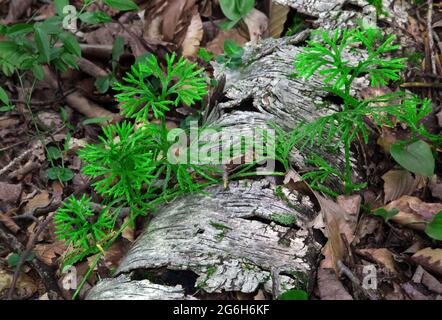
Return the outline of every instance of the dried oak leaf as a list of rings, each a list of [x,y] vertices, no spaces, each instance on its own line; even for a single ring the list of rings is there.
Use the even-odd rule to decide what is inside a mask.
[[[399,211],[391,220],[402,225],[406,225],[406,226],[416,230],[424,230],[425,226],[424,222],[431,220],[433,216],[437,213],[442,210],[442,203],[426,203],[416,197],[408,196],[403,196],[396,200],[391,202],[382,208],[390,211],[395,208],[399,210]]]
[[[194,10],[189,27],[188,27],[181,46],[182,51],[182,55],[186,57],[189,56],[196,56],[203,36],[203,26],[200,14],[198,12],[195,6]]]
[[[4,224],[7,228],[15,234],[20,230],[20,228],[14,221],[11,217],[7,215],[0,212],[0,222]]]
[[[397,272],[395,268],[393,256],[392,252],[385,248],[380,248],[378,249],[364,249],[358,250],[358,253],[360,253],[386,268],[390,273],[396,274]]]
[[[417,252],[411,257],[413,261],[422,266],[426,269],[436,273],[442,276],[442,249],[425,248]]]
[[[413,177],[411,173],[405,170],[390,170],[381,177],[384,181],[384,204],[397,199],[404,195],[411,195],[415,191],[418,186],[424,182],[424,177]]]
[[[52,266],[56,264],[58,258],[65,252],[67,248],[64,242],[59,240],[57,240],[53,243],[49,244],[37,244],[35,247],[34,251],[37,257],[46,264]]]

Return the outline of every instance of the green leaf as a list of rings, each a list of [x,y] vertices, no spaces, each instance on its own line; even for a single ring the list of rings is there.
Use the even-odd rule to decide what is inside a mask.
[[[429,177],[433,176],[435,167],[435,160],[430,146],[426,142],[419,140],[410,144],[405,144],[401,142],[394,144],[391,147],[390,152],[395,161],[404,168],[416,174]]]
[[[220,6],[223,13],[229,20],[238,20],[246,16],[251,10],[254,6],[256,1],[252,0],[220,0]]]
[[[96,79],[95,84],[95,85],[100,93],[104,93],[107,92],[110,86],[110,76],[108,75],[104,76],[102,76]]]
[[[382,217],[385,221],[386,222],[387,222],[393,217],[399,213],[399,210],[396,208],[394,208],[390,211],[389,211],[384,208],[379,208],[375,210],[374,215]]]
[[[51,146],[47,149],[47,156],[49,160],[54,160],[58,159],[62,157],[60,150],[57,147]]]
[[[47,170],[47,177],[51,180],[58,180],[62,182],[66,182],[71,180],[74,176],[73,172],[69,168],[57,167],[52,167]]]
[[[308,295],[306,291],[302,290],[293,289],[291,290],[286,291],[280,295],[279,300],[308,300]]]
[[[10,111],[16,108],[15,107],[14,105],[6,105],[1,107],[0,108],[0,112],[5,112]]]
[[[49,39],[48,35],[46,31],[39,27],[35,27],[35,40],[36,46],[40,54],[46,63],[50,64],[50,50]]]
[[[133,1],[129,0],[103,0],[104,3],[113,8],[122,11],[135,10],[139,10],[139,8]]]
[[[43,67],[39,64],[34,64],[31,69],[33,74],[37,80],[43,80],[44,76],[44,72]]]
[[[63,43],[65,48],[71,53],[79,57],[81,57],[81,48],[76,38],[73,34],[68,32],[63,32],[65,33],[60,34],[60,39],[61,39]]]
[[[24,35],[31,33],[34,29],[34,27],[32,24],[22,23],[18,23],[11,26],[12,27],[7,27],[5,34],[9,37],[11,37],[11,38],[15,36]]]
[[[241,19],[239,18],[240,19],[232,20],[223,21],[217,24],[220,29],[227,30],[232,29],[235,25],[239,23]]]
[[[112,60],[114,61],[118,61],[121,56],[124,52],[124,38],[121,36],[117,36],[114,42],[112,50]]]
[[[209,51],[204,48],[200,48],[198,51],[197,55],[206,62],[209,62],[213,59],[214,55],[215,54]]]
[[[63,8],[68,5],[69,5],[69,0],[54,0],[54,4],[57,14],[61,16],[64,16],[63,12]]]
[[[104,12],[100,11],[96,11],[92,12],[86,12],[80,15],[79,18],[82,22],[89,24],[93,24],[102,23],[112,22],[112,18]]]
[[[239,45],[233,41],[231,40],[225,40],[224,43],[224,51],[227,56],[233,58],[242,58],[242,57],[244,53],[244,49]]]
[[[20,259],[20,254],[16,253],[14,253],[10,255],[9,256],[7,259],[8,264],[12,267],[16,267]],[[34,252],[30,252],[28,256],[26,257],[25,261],[28,262],[32,261],[35,257],[35,253]]]
[[[94,124],[98,124],[107,122],[113,119],[111,118],[113,117],[97,117],[93,118],[90,118],[83,121],[82,124],[86,126],[87,125]]]
[[[9,105],[9,98],[5,90],[1,87],[0,88],[0,99],[4,104]]]
[[[429,222],[425,230],[425,233],[432,238],[436,240],[442,241],[442,211],[440,211],[433,217],[432,221]]]

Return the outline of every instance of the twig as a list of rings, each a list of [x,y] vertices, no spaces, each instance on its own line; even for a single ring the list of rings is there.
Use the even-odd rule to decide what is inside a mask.
[[[13,296],[14,290],[16,286],[18,278],[20,274],[20,270],[22,266],[25,262],[27,257],[30,253],[34,246],[35,242],[40,234],[45,230],[47,226],[51,221],[56,212],[52,212],[54,213],[49,214],[39,227],[39,229],[30,236],[27,243],[25,250],[21,253],[20,258],[16,266],[11,285],[8,292],[7,299],[11,300]]]
[[[408,82],[400,85],[400,87],[405,88],[413,87],[430,88],[442,88],[442,83],[436,83],[418,82]]]
[[[433,74],[437,74],[435,59],[435,57],[433,53],[434,44],[433,33],[432,25],[433,5],[433,0],[428,0],[427,3],[428,3],[427,20],[427,33],[430,52],[431,66]]]
[[[30,101],[29,103],[30,105],[39,106],[45,106],[50,105],[63,100],[69,95],[77,90],[77,88],[73,88],[68,90],[63,94],[63,95],[57,98],[45,101],[34,101],[36,102]],[[16,99],[10,99],[10,102],[13,103],[18,103],[23,104],[28,103],[27,101]]]
[[[34,150],[34,148],[32,148],[27,150],[21,154],[13,160],[10,163],[0,170],[0,176],[6,172],[19,162]]]

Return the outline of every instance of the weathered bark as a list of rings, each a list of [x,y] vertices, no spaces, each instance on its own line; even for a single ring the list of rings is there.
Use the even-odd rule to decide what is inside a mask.
[[[178,199],[160,209],[130,250],[117,270],[117,274],[128,273],[138,270],[158,270],[164,268],[171,270],[190,270],[198,276],[195,286],[207,293],[228,291],[255,292],[259,287],[271,294],[279,295],[284,289],[302,285],[310,289],[314,275],[319,250],[319,246],[312,237],[307,227],[307,223],[315,214],[312,203],[308,197],[289,195],[286,201],[276,196],[274,188],[268,180],[252,181],[243,180],[231,183],[227,190],[222,186],[214,186],[207,189],[207,194],[189,195]],[[120,284],[122,280],[118,278],[106,281],[106,285],[98,285],[88,294],[88,299],[115,298],[128,297],[122,291]],[[294,217],[293,226],[288,227],[278,223],[278,217]],[[149,298],[155,296],[150,292],[141,291],[136,293],[142,298]],[[184,296],[155,293],[162,298],[184,298]],[[128,279],[124,278],[124,288],[128,287]],[[274,287],[274,279],[280,284],[278,289]],[[114,283],[118,290],[112,288]]]

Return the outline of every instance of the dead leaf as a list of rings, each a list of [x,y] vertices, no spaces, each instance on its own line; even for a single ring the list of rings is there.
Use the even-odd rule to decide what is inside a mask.
[[[442,294],[442,283],[429,273],[423,268],[419,265],[416,270],[413,276],[412,281],[416,283],[421,283],[427,287],[430,290],[436,293],[441,294]]]
[[[393,144],[397,142],[397,138],[395,132],[387,128],[383,128],[381,133],[377,140],[377,144],[381,147],[385,154],[390,154],[390,149]]]
[[[20,273],[19,277],[18,277],[14,293],[17,299],[26,299],[30,297],[37,291],[37,287],[33,279],[24,273]],[[13,277],[13,273],[0,269],[0,294],[5,290],[9,289],[12,283]]]
[[[425,225],[423,222],[431,220],[433,216],[437,213],[442,210],[442,203],[426,203],[422,202],[419,198],[410,196],[403,196],[396,200],[391,202],[382,208],[390,211],[395,208],[399,210],[399,211],[391,220],[402,225],[409,227],[416,230],[425,230]]]
[[[439,275],[442,275],[442,249],[425,248],[417,252],[411,257],[413,261],[422,266],[426,269],[436,273]]]
[[[67,248],[64,242],[60,240],[56,240],[54,243],[50,244],[37,244],[35,247],[34,251],[37,257],[42,261],[48,265],[52,266],[56,264],[57,260],[67,249]]]
[[[189,26],[187,29],[183,42],[181,46],[182,50],[182,55],[186,57],[189,56],[196,56],[197,53],[200,46],[201,41],[203,37],[203,26],[201,18],[199,12],[195,9]]]
[[[323,217],[326,227],[326,236],[328,240],[322,252],[325,258],[321,263],[321,268],[334,268],[337,272],[336,264],[338,260],[344,260],[345,254],[345,244],[343,243],[342,236],[346,238],[348,243],[352,242],[354,238],[354,234],[357,223],[357,214],[348,212],[337,203],[329,199],[323,197],[316,193],[316,198],[318,199],[321,209],[320,213]]]
[[[250,41],[255,42],[259,41],[264,38],[268,38],[268,28],[269,20],[267,16],[262,12],[254,8],[244,18],[244,22],[247,26],[249,34]]]
[[[30,200],[29,201],[26,205],[24,209],[25,214],[26,213],[32,213],[37,209],[44,208],[48,206],[52,201],[51,201],[49,193],[46,191],[42,191],[42,192],[38,194]]]
[[[122,233],[122,237],[130,241],[131,242],[133,242],[135,237],[135,233],[133,228],[131,224],[128,224],[127,226]],[[124,223],[126,223],[129,221],[130,217],[128,215],[124,220],[123,224]]]
[[[269,33],[270,37],[277,38],[279,38],[282,34],[284,30],[284,26],[287,20],[287,17],[290,10],[290,7],[281,5],[276,3],[272,1],[270,6]]]
[[[397,272],[395,268],[393,256],[392,252],[385,248],[380,248],[378,249],[362,249],[358,250],[358,253],[360,253],[386,268],[390,273],[396,274]]]
[[[20,122],[19,118],[12,117],[6,116],[2,116],[4,117],[0,117],[0,129],[5,129],[16,125],[20,123]]]
[[[104,263],[106,267],[110,269],[118,267],[122,258],[129,248],[130,244],[129,242],[123,239],[120,238],[112,244],[108,249],[106,249],[104,257]]]
[[[7,228],[15,234],[20,230],[20,227],[16,224],[12,218],[7,215],[0,212],[0,222],[4,224]]]
[[[432,196],[441,200],[442,200],[442,181],[440,181],[435,175],[430,181],[429,186]]]
[[[15,1],[10,1],[8,14],[4,21],[3,22],[4,24],[8,24],[16,22],[27,10],[31,5],[33,1],[31,0],[13,0]]]
[[[0,198],[2,202],[7,202],[11,204],[15,204],[18,200],[21,194],[22,190],[22,185],[20,184],[11,184],[3,182],[0,182]]]
[[[350,295],[339,280],[336,274],[333,269],[327,268],[320,268],[318,271],[318,284],[319,295],[322,300],[353,300],[352,296]]]
[[[417,187],[425,178],[419,177],[414,178],[411,173],[405,170],[390,170],[381,177],[384,181],[384,204],[397,199],[404,195],[411,195],[415,191]]]

